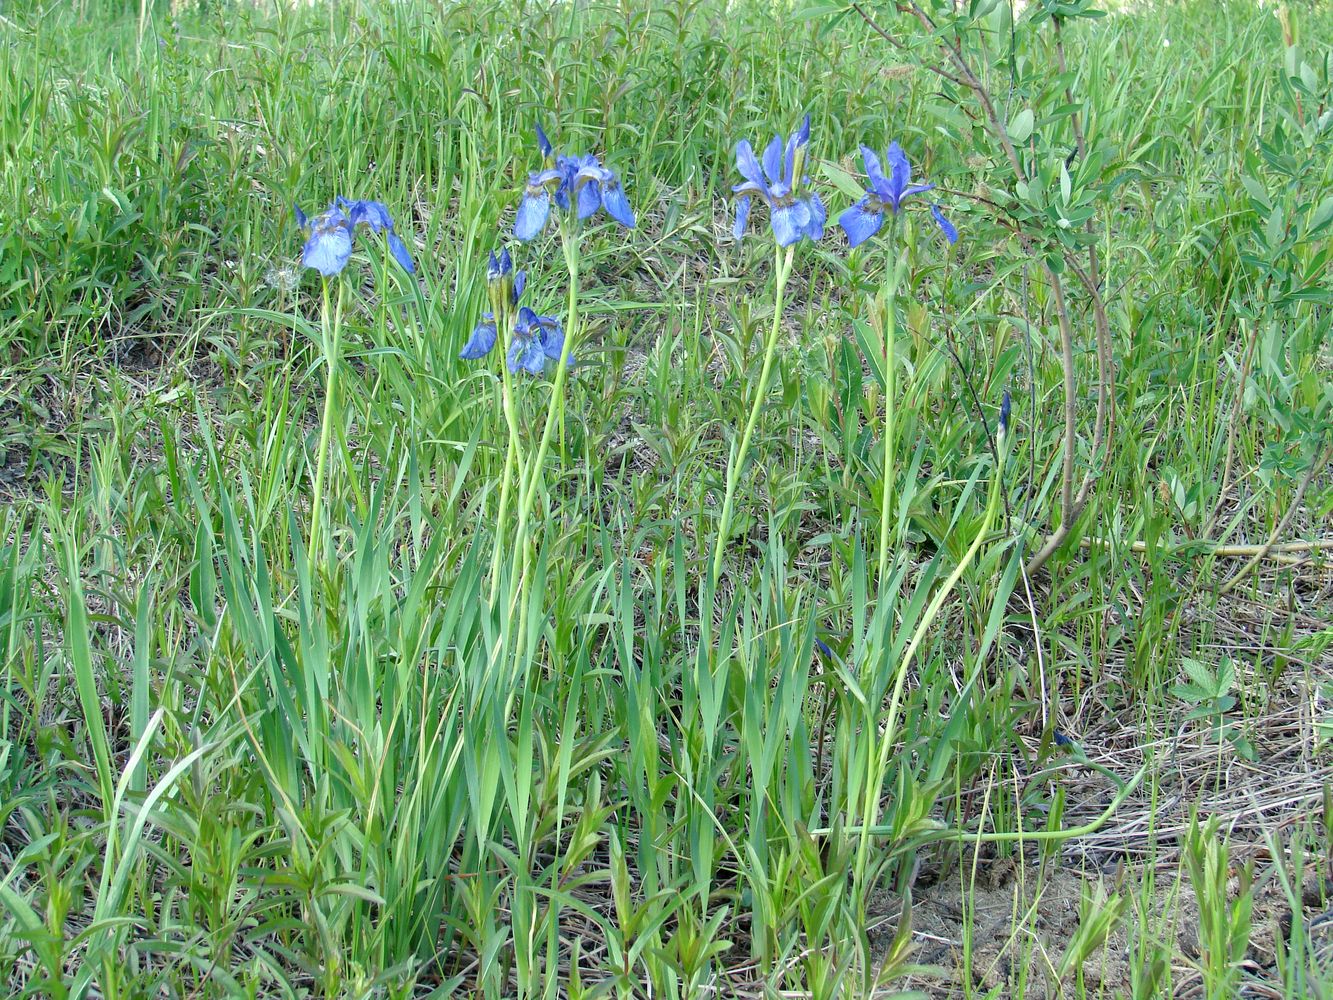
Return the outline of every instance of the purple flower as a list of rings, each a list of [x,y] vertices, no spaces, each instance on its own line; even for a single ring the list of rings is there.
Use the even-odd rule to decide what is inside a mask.
[[[870,184],[865,197],[839,215],[838,222],[847,235],[850,245],[854,247],[873,236],[882,226],[886,209],[897,215],[902,209],[905,198],[931,190],[936,186],[932,183],[913,184],[911,164],[898,142],[891,142],[885,157],[889,165],[889,172],[886,176],[878,154],[867,146],[860,147]],[[932,205],[932,216],[949,242],[954,243],[958,237],[957,229],[944,217],[939,205]]]
[[[389,249],[393,257],[409,275],[415,272],[414,262],[405,244],[395,232],[394,224],[385,205],[381,202],[368,200],[350,200],[338,197],[337,204],[346,214],[350,227],[354,230],[362,224],[368,225],[373,232],[386,234]]]
[[[350,201],[339,196],[329,208],[311,220],[298,206],[294,206],[297,223],[308,235],[302,251],[302,266],[318,270],[325,277],[335,276],[344,268],[351,256],[354,233],[359,226],[366,225],[374,232],[386,232],[388,247],[394,259],[411,275],[415,270],[411,255],[394,230],[394,225],[386,207],[381,202],[364,200]]]
[[[521,307],[519,312],[506,361],[511,372],[523,370],[535,375],[543,372],[547,359],[558,363],[564,346],[564,334],[560,323],[555,318],[538,316],[529,307]],[[568,364],[573,365],[575,360],[572,355],[568,359]]]
[[[524,271],[514,272],[513,264],[508,249],[503,249],[498,257],[492,250],[488,262],[487,273],[488,295],[493,309],[484,313],[482,321],[478,323],[460,353],[460,358],[467,360],[479,360],[494,348],[497,338],[497,313],[505,318],[517,304],[526,284],[526,275]]]
[[[517,213],[513,233],[519,240],[528,241],[540,234],[549,220],[552,200],[562,212],[576,206],[578,220],[588,219],[601,207],[625,228],[634,228],[636,221],[623,187],[616,173],[602,165],[596,156],[590,153],[579,156],[556,156],[552,145],[541,127],[537,126],[538,145],[544,159],[544,169],[530,173]]]
[[[302,253],[301,262],[304,267],[315,269],[325,277],[335,276],[344,268],[352,253],[352,229],[347,217],[337,206],[332,206],[313,219],[309,219],[298,205],[294,207],[297,225],[308,234]]]
[[[810,130],[810,119],[807,114],[800,128],[785,141],[781,135],[775,135],[766,148],[761,161],[757,159],[749,142],[742,139],[736,146],[736,163],[743,180],[732,188],[737,201],[733,234],[738,240],[745,233],[754,197],[767,205],[771,227],[779,246],[789,246],[804,238],[815,240],[822,238],[827,217],[825,208],[817,193],[801,194],[800,187],[809,182],[802,174]]]
[[[541,374],[547,359],[558,361],[564,345],[564,337],[561,325],[555,318],[539,316],[528,307],[517,307],[526,285],[525,271],[515,271],[507,248],[498,255],[490,253],[487,270],[488,294],[492,307],[476,326],[460,353],[462,360],[479,360],[491,352],[497,343],[500,329],[509,327],[511,320],[513,334],[506,361],[511,372],[525,370],[533,374]]]

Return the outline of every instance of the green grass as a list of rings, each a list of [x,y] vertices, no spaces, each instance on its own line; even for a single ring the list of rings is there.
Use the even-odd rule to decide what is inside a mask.
[[[906,51],[891,46],[852,9],[753,2],[202,4],[177,10],[86,2],[0,7],[0,818],[0,981],[20,997],[833,996],[1137,996],[1333,995],[1326,897],[1333,815],[1328,699],[1333,696],[1333,337],[1328,259],[1333,203],[1333,15],[1325,5],[1180,2],[1063,23],[1064,76],[1051,23],[996,10],[957,30],[1014,135],[1034,108],[1025,195],[970,94],[927,70],[937,50],[914,18],[866,7]],[[795,249],[788,281],[757,216],[744,243],[729,237],[734,142],[786,131],[812,114],[811,175],[836,217],[859,145],[901,140],[964,236],[949,252],[924,212],[908,212],[896,294],[883,250],[848,252],[840,234]],[[531,307],[580,331],[569,379],[513,379],[514,472],[499,365],[456,358],[486,304],[485,255],[506,238],[541,120],[561,147],[598,150],[623,179],[641,224],[629,233],[597,217],[567,259],[554,232],[515,249]],[[1073,336],[1078,473],[1097,472],[1092,500],[1052,559],[1034,575],[1023,564],[1060,523],[1065,401],[1057,303],[1043,262],[1075,246],[1086,197],[1116,368],[1114,437],[1095,455],[1096,321],[1087,291],[1064,271]],[[290,206],[320,211],[335,194],[384,200],[419,262],[410,279],[368,238],[325,299],[313,271],[286,285],[301,248]],[[1062,195],[1059,166],[1077,145],[1064,92],[1074,95],[1091,150]],[[1002,476],[991,438],[1004,389],[1015,399]]]

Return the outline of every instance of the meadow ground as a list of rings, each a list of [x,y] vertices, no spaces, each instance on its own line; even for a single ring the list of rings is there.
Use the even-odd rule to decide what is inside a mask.
[[[775,3],[746,0],[121,4],[23,0],[0,7],[0,979],[13,997],[808,996],[1333,997],[1333,715],[1333,294],[1327,265],[1333,221],[1333,12],[1320,3],[1162,2],[1100,15],[1088,0]],[[595,152],[623,186],[596,171],[590,219],[560,211],[531,241],[512,236],[529,173],[543,169],[537,122],[563,153]],[[872,180],[858,148],[893,141],[934,189],[886,201],[880,230],[853,249],[838,220]],[[811,136],[785,177],[758,176],[745,237],[733,235],[736,142],[792,133],[808,113]],[[360,224],[348,262],[337,215],[320,218],[308,258],[336,275],[305,268],[297,205],[315,216],[338,196],[382,201],[415,271],[406,271],[383,229]],[[520,312],[487,255],[503,247],[528,274]],[[489,308],[501,346],[477,360],[458,357]],[[535,371],[508,373],[511,336]],[[556,320],[577,363],[562,366]]]

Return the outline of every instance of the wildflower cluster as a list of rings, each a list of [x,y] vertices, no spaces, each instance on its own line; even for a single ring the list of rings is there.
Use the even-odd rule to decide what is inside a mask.
[[[488,307],[461,348],[460,359],[479,362],[506,342],[501,391],[509,438],[502,476],[499,514],[503,521],[512,499],[517,505],[514,551],[518,569],[527,555],[529,520],[555,427],[564,427],[563,384],[572,365],[579,332],[579,224],[603,211],[623,228],[634,229],[637,221],[620,177],[593,153],[559,154],[539,124],[535,135],[542,166],[528,174],[515,213],[511,236],[523,244],[538,238],[557,211],[561,215],[560,234],[569,280],[569,305],[565,324],[522,303],[528,275],[516,267],[508,247],[490,251],[486,272]],[[733,236],[743,238],[756,202],[764,207],[777,251],[773,323],[764,343],[763,364],[738,444],[729,458],[713,561],[713,580],[719,579],[740,480],[774,367],[786,284],[792,272],[795,246],[824,238],[829,214],[809,175],[810,116],[788,136],[774,135],[759,157],[746,139],[735,146],[736,167],[742,179],[731,188],[736,201]],[[363,227],[383,236],[389,253],[409,275],[415,272],[413,260],[383,202],[340,198],[312,220],[297,207],[296,218],[306,235],[301,263],[328,278],[340,273],[352,255],[355,234]],[[860,147],[868,183],[863,195],[836,218],[851,247],[858,247],[880,232],[887,218],[897,220],[912,199],[936,189],[932,182],[914,182],[912,166],[900,144],[891,142],[883,157],[867,146]],[[507,373],[541,375],[553,364],[555,372],[542,429],[532,449],[522,448],[519,402]],[[342,286],[331,324],[329,285],[326,281],[324,337],[330,379],[315,484],[316,501],[320,496],[339,348]],[[893,467],[893,297],[899,268],[889,268],[885,368],[890,374],[884,433],[885,469]],[[950,245],[960,237],[939,204],[931,202],[930,215]],[[890,490],[883,491],[881,555],[888,553]],[[1011,403],[1006,391],[998,420],[1001,439],[1007,434]],[[500,550],[492,558],[491,599],[497,598]],[[311,552],[317,551],[317,536],[312,527]],[[821,641],[820,652],[830,656],[831,650]]]
[[[737,200],[733,235],[739,239],[745,232],[754,199],[759,199],[768,209],[770,225],[778,246],[791,246],[803,239],[817,241],[823,236],[827,213],[819,194],[808,190],[811,181],[803,172],[810,132],[809,115],[785,143],[781,135],[775,135],[767,146],[761,160],[757,160],[749,141],[743,140],[736,145],[736,167],[744,180],[732,188]],[[893,141],[885,154],[890,168],[886,176],[879,156],[867,146],[860,147],[870,185],[862,199],[839,215],[838,223],[854,248],[880,231],[886,210],[896,217],[902,210],[906,198],[935,189],[934,183],[912,184],[912,166],[900,145]],[[950,244],[957,242],[958,232],[938,204],[931,204],[932,217]]]
[[[589,219],[602,209],[623,227],[633,229],[637,221],[617,173],[604,166],[595,154],[558,155],[540,124],[536,128],[537,145],[543,159],[543,169],[530,173],[516,213],[513,235],[522,242],[531,241],[543,231],[552,215],[552,206],[578,221]],[[492,250],[487,269],[488,295],[491,307],[474,329],[459,355],[466,360],[478,360],[488,355],[502,335],[508,335],[507,364],[510,371],[541,375],[548,361],[558,363],[563,355],[570,366],[576,360],[565,344],[566,332],[556,318],[541,315],[518,303],[526,284],[525,271],[515,271],[509,249],[502,249],[498,256]]]

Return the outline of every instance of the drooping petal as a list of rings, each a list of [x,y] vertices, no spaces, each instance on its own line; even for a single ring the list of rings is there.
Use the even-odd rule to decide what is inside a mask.
[[[740,184],[733,185],[733,194],[747,197],[755,195],[767,203],[771,198],[770,191],[766,185],[759,185],[749,181],[746,181]]]
[[[317,270],[326,278],[337,274],[345,267],[352,253],[352,239],[350,229],[344,224],[322,224],[317,219],[313,229],[303,248],[302,259],[303,266]]]
[[[542,374],[545,364],[545,354],[538,336],[516,334],[508,350],[507,363],[511,373],[525,370],[535,375]]]
[[[552,317],[538,317],[538,334],[544,354],[552,360],[558,362],[563,351],[565,338],[561,324]],[[574,358],[569,359],[571,364]]]
[[[741,239],[746,229],[751,208],[751,197],[747,195],[738,199],[736,203],[736,214],[732,232],[734,238]]]
[[[954,225],[945,217],[941,207],[937,204],[931,204],[931,213],[936,223],[950,245],[955,244],[959,237],[958,231]]]
[[[612,217],[623,226],[629,229],[635,228],[636,220],[623,187],[613,172],[610,178],[603,187],[601,199],[603,206]]]
[[[883,221],[883,211],[871,211],[867,207],[870,198],[863,198],[861,201],[841,213],[838,218],[838,224],[846,233],[850,246],[856,247],[871,237],[881,228]]]
[[[584,171],[580,171],[579,178],[581,185],[577,189],[577,216],[581,221],[593,216],[602,204],[602,193],[600,181],[592,179],[583,179],[585,175]]]
[[[539,149],[543,157],[551,157],[553,150],[552,145],[542,127],[538,122],[535,126]]]
[[[886,157],[890,166],[889,189],[885,201],[889,203],[895,214],[900,210],[902,200],[911,182],[911,168],[909,160],[897,141],[890,143]]]
[[[933,183],[909,185],[902,193],[902,198],[905,199],[909,196],[926,192],[934,189],[937,186]]]
[[[515,237],[526,242],[536,237],[543,230],[549,216],[551,196],[547,189],[529,187],[519,205],[513,231]]]
[[[803,199],[792,203],[771,207],[770,218],[773,231],[780,246],[789,246],[799,241],[805,233],[810,221],[810,208]]]
[[[870,188],[883,199],[890,198],[891,185],[884,173],[880,159],[875,151],[865,145],[861,145],[860,149],[870,184]]]
[[[736,166],[741,175],[758,190],[766,191],[766,183],[759,163],[748,140],[742,140],[736,144]]]
[[[482,322],[476,326],[460,353],[459,357],[465,360],[478,360],[485,356],[494,348],[497,337],[497,330],[494,322]]]
[[[394,231],[389,231],[387,238],[388,246],[391,254],[397,262],[409,275],[415,273],[415,266],[410,253],[402,239]]]
[[[807,200],[810,216],[810,220],[806,226],[805,235],[812,240],[816,241],[822,239],[827,219],[827,211],[821,199],[817,193],[811,192]]]
[[[782,164],[784,145],[781,135],[774,135],[764,152],[762,162],[764,171],[770,184],[783,180]]]

